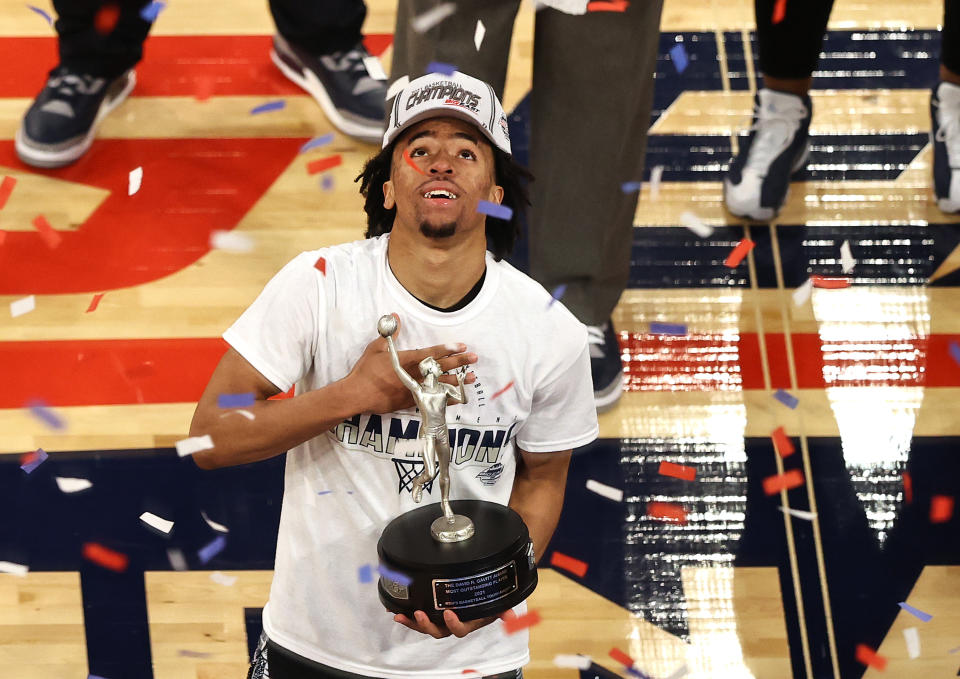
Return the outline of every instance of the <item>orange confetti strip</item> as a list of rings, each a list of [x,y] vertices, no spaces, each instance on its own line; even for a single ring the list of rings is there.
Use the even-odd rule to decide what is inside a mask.
[[[954,511],[954,499],[952,496],[936,495],[931,498],[930,515],[930,521],[933,523],[945,523],[951,519]]]
[[[747,238],[741,239],[724,261],[724,265],[730,268],[736,268],[751,250],[755,247],[755,243]]]
[[[775,448],[779,455],[784,458],[792,455],[795,451],[795,447],[782,426],[774,430],[771,435]]]
[[[14,177],[5,176],[2,182],[0,182],[0,209],[2,209],[12,193],[17,181]]]
[[[325,258],[319,257],[314,266],[317,269],[323,274],[326,275],[326,265]]]
[[[83,556],[88,560],[110,570],[117,572],[121,572],[125,571],[129,563],[128,556],[105,547],[97,543],[89,542],[83,544]]]
[[[671,522],[680,525],[685,525],[687,522],[687,516],[685,511],[682,506],[674,503],[662,502],[649,502],[647,505],[647,516],[653,519]]]
[[[689,466],[676,464],[668,461],[661,461],[658,471],[660,475],[678,478],[689,481],[695,480],[696,474],[696,468]]]
[[[339,153],[335,155],[323,158],[317,159],[308,163],[307,170],[309,174],[317,174],[331,169],[342,164],[342,157]]]
[[[624,12],[630,4],[627,0],[615,0],[607,1],[595,0],[587,4],[587,11],[594,12],[598,11],[613,12]]]
[[[412,168],[416,171],[421,174],[426,175],[426,172],[425,172],[419,168],[409,155],[409,153],[406,149],[402,154],[406,163]]]
[[[504,393],[513,387],[514,383],[515,382],[511,381],[505,386],[491,396],[491,401],[497,398]]]
[[[559,552],[553,552],[551,559],[551,565],[561,568],[574,574],[580,577],[584,577],[588,568],[588,564],[572,557],[565,555]]]
[[[798,469],[794,469],[781,474],[769,476],[763,480],[763,484],[764,490],[767,495],[773,495],[783,490],[789,490],[803,485],[805,482],[802,472]]]
[[[96,310],[102,298],[104,297],[105,293],[98,293],[94,295],[94,296],[89,306],[86,311],[86,313],[90,313]]]
[[[779,24],[785,17],[787,0],[777,0],[774,7],[771,20],[773,24]]]
[[[531,610],[524,615],[504,620],[506,634],[510,635],[522,630],[533,626],[541,622],[541,618],[537,610]]]
[[[848,278],[842,277],[828,277],[815,275],[810,277],[814,287],[822,289],[840,289],[850,287],[852,281]]]
[[[887,664],[887,658],[877,653],[867,645],[859,643],[856,647],[856,657],[857,661],[864,665],[873,667],[880,671],[884,671]]]
[[[634,660],[624,652],[614,646],[609,652],[609,656],[626,667],[632,667],[634,664]]]
[[[902,476],[903,480],[905,502],[908,504],[912,503],[913,499],[913,491],[912,478],[909,472],[903,472]]]
[[[54,249],[59,246],[62,240],[61,236],[55,231],[43,215],[39,215],[34,219],[32,223],[44,240],[46,244],[50,249]]]
[[[112,33],[119,19],[120,13],[120,9],[117,4],[111,3],[102,6],[95,15],[94,20],[94,26],[96,31],[101,35],[105,35]]]

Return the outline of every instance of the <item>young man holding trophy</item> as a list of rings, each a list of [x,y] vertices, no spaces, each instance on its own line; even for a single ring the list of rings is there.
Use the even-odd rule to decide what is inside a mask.
[[[368,220],[367,239],[300,254],[285,266],[224,336],[230,347],[213,374],[193,417],[191,436],[210,434],[214,447],[193,455],[200,468],[214,468],[254,462],[288,451],[274,578],[264,617],[264,634],[250,669],[251,678],[458,679],[470,668],[479,676],[515,679],[529,658],[527,632],[506,635],[501,619],[526,612],[523,601],[536,585],[535,561],[542,556],[560,515],[571,449],[590,443],[598,434],[585,327],[544,289],[501,259],[512,247],[526,201],[525,171],[512,161],[505,114],[491,87],[482,81],[457,73],[417,77],[395,97],[381,153],[368,161],[360,177]],[[216,402],[219,394],[255,392],[249,417],[224,417]],[[364,582],[357,572],[372,563],[381,567],[379,583]],[[293,399],[265,400],[296,385]]]

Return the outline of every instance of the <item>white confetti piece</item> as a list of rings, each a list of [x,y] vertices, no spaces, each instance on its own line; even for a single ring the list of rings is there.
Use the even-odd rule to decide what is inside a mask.
[[[409,76],[405,75],[396,80],[388,89],[385,100],[389,100],[396,96],[399,92],[409,84]]]
[[[853,258],[849,241],[845,240],[842,244],[840,249],[841,257],[841,265],[843,273],[848,274],[853,272],[857,261]]]
[[[221,418],[231,415],[235,414],[239,414],[251,421],[255,419],[255,415],[249,411],[241,409],[231,410],[228,412],[221,414]]]
[[[175,446],[179,456],[182,457],[196,453],[205,450],[215,448],[210,435],[195,437],[190,437],[176,442]]]
[[[398,439],[394,447],[394,455],[404,455],[417,454],[421,452],[423,448],[422,441],[418,437],[413,439]]]
[[[376,56],[367,56],[363,58],[364,64],[371,78],[378,80],[387,80],[388,77],[384,70],[380,61]]]
[[[20,577],[25,577],[27,574],[29,569],[26,565],[18,564],[6,561],[0,561],[0,572],[14,575]]]
[[[588,0],[537,0],[535,7],[536,10],[546,7],[551,7],[568,14],[577,15],[581,15],[586,14],[587,8]]]
[[[172,568],[177,571],[185,571],[189,569],[185,558],[181,550],[175,548],[167,549],[167,556]]]
[[[229,529],[224,525],[219,523],[212,520],[207,516],[205,512],[201,511],[201,515],[205,522],[214,530],[223,533],[229,533]]]
[[[150,512],[143,512],[139,518],[142,522],[159,531],[165,534],[169,534],[173,527],[174,522],[162,518]]]
[[[244,234],[239,233],[235,231],[215,230],[211,232],[210,241],[211,248],[233,252],[249,252],[253,250],[255,245],[252,238]]]
[[[34,294],[30,296],[16,300],[10,303],[10,311],[13,318],[26,314],[34,310],[36,306],[35,298]]]
[[[225,586],[233,586],[239,578],[236,576],[229,576],[219,571],[215,571],[208,576],[215,583]]]
[[[588,479],[586,483],[586,488],[591,491],[614,501],[621,502],[623,498],[623,491],[619,489],[603,484],[592,479]]]
[[[804,305],[809,299],[811,295],[813,287],[813,280],[809,278],[805,282],[796,289],[792,294],[794,305],[798,307]]]
[[[817,517],[817,513],[808,511],[800,510],[779,506],[778,509],[782,512],[786,513],[801,519],[811,521]]]
[[[128,195],[131,196],[137,193],[141,186],[143,174],[143,167],[138,167],[133,170],[131,170],[129,174]]]
[[[714,228],[704,223],[698,216],[691,212],[685,211],[680,216],[679,220],[681,225],[690,230],[701,238],[707,238],[713,234]]]
[[[411,22],[411,28],[416,32],[421,34],[429,30],[457,11],[455,3],[444,3],[425,12],[415,17]]]
[[[662,165],[657,165],[651,169],[649,185],[650,187],[650,200],[654,201],[659,198],[659,194],[663,171],[664,169]]]
[[[485,27],[482,21],[478,19],[475,31],[474,37],[474,41],[477,51],[479,51],[486,31]]]
[[[584,670],[588,670],[592,663],[592,659],[588,656],[583,655],[561,654],[554,655],[553,663],[555,666],[563,668],[574,668]]]
[[[920,641],[917,627],[910,627],[903,629],[903,633],[905,640],[909,658],[914,659],[919,657],[921,653]]]
[[[684,664],[667,677],[664,679],[680,679],[688,674],[689,670],[686,664]]]
[[[55,480],[61,492],[66,493],[73,493],[88,489],[93,485],[90,481],[86,479],[66,477],[56,477]]]

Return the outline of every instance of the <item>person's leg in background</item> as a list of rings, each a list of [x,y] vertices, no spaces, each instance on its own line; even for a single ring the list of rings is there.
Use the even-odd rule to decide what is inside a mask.
[[[808,152],[809,127],[812,114],[809,92],[813,72],[816,67],[833,0],[813,0],[803,3],[787,2],[784,15],[777,23],[773,23],[775,0],[755,0],[759,69],[763,76],[763,85],[757,93],[750,135],[740,142],[739,152],[731,161],[729,170],[724,182],[724,196],[727,209],[734,215],[761,220],[770,219],[779,211],[786,197],[790,176],[805,165]]]
[[[941,39],[940,81],[934,88],[931,98],[931,141],[934,147],[933,173],[934,177],[934,190],[938,205],[942,211],[950,213],[960,212],[960,6],[953,0],[944,0],[944,18]]]
[[[363,45],[361,30],[366,14],[364,0],[270,0],[270,9],[277,28],[271,58],[284,74],[314,97],[334,126],[344,133],[370,143],[379,143],[385,123],[384,106],[386,81],[374,78],[364,60],[370,56]]]
[[[74,162],[89,149],[100,121],[126,98],[136,82],[133,68],[142,58],[143,43],[152,24],[140,16],[141,9],[147,4],[147,0],[128,0],[118,3],[105,3],[101,0],[55,0],[54,7],[58,16],[56,24],[60,62],[50,73],[48,81],[25,115],[16,135],[15,148],[24,163],[40,167],[60,167]]]

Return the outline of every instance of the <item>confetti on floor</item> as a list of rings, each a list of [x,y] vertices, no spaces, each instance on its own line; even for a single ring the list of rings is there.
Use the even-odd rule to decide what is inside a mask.
[[[205,512],[201,510],[201,516],[207,525],[212,529],[218,532],[226,534],[230,532],[229,528],[224,525],[209,518]]]
[[[813,287],[821,289],[841,289],[850,287],[852,279],[843,277],[831,277],[815,275],[810,277]]]
[[[841,261],[841,268],[843,273],[848,274],[853,272],[857,261],[853,258],[850,245],[849,240],[844,240],[840,247]]]
[[[650,200],[654,201],[658,199],[664,168],[662,165],[657,165],[652,168],[650,174],[649,186],[650,190]]]
[[[20,468],[28,474],[31,473],[48,459],[48,455],[42,448],[23,454],[20,459]]]
[[[689,64],[689,57],[682,43],[677,43],[669,52],[671,58],[678,73],[682,74]]]
[[[50,14],[38,7],[30,5],[26,5],[29,9],[43,17],[46,20],[48,24],[52,26],[54,22]]]
[[[687,514],[683,507],[679,504],[666,502],[648,502],[646,509],[646,516],[652,519],[680,525],[687,525]]]
[[[658,470],[659,474],[665,476],[672,477],[688,481],[694,481],[696,476],[696,469],[691,466],[677,464],[667,461],[661,461]]]
[[[514,381],[511,381],[506,385],[491,396],[491,401],[497,398],[507,391],[511,389],[514,385]]]
[[[224,586],[233,586],[237,582],[238,578],[237,576],[232,576],[225,574],[220,571],[215,571],[209,575],[211,581]]]
[[[594,0],[587,3],[587,12],[625,12],[629,4],[628,0]]]
[[[122,572],[126,570],[130,561],[126,555],[94,542],[88,542],[83,544],[82,551],[83,557],[89,561],[115,572]]]
[[[15,318],[23,315],[35,310],[36,303],[34,294],[30,296],[16,300],[10,303],[10,309],[11,317]]]
[[[94,312],[97,308],[105,293],[96,293],[93,297],[85,313],[90,313]]]
[[[623,496],[623,490],[601,483],[592,479],[588,479],[586,482],[586,488],[591,491],[597,494],[617,502],[622,502]]]
[[[364,584],[371,583],[373,579],[372,567],[368,564],[364,564],[364,565],[358,568],[358,578],[359,582]]]
[[[773,395],[774,398],[789,408],[794,409],[798,406],[799,400],[788,392],[782,389],[778,389]]]
[[[944,523],[949,521],[952,517],[954,509],[954,499],[952,496],[940,495],[936,495],[931,498],[930,513],[930,521],[933,523]]]
[[[747,238],[743,238],[736,245],[724,261],[724,265],[730,268],[737,268],[751,250],[755,247],[755,243],[751,240]]]
[[[812,521],[817,518],[817,513],[808,511],[800,510],[779,506],[778,509],[782,512],[803,520]]]
[[[906,503],[908,504],[912,503],[913,497],[913,493],[912,478],[909,472],[902,472],[902,478],[904,490],[904,498]]]
[[[714,227],[706,224],[695,214],[686,210],[680,215],[679,220],[680,224],[701,238],[706,238],[711,236],[714,231]]]
[[[224,550],[226,546],[226,537],[222,535],[219,535],[199,550],[197,555],[201,563],[205,565],[210,561],[218,554]]]
[[[556,654],[553,659],[553,664],[555,667],[588,670],[592,664],[591,656],[567,654]]]
[[[417,33],[421,34],[429,30],[457,11],[455,3],[444,3],[433,8],[413,18],[410,23],[411,28]]]
[[[488,201],[480,200],[477,206],[477,212],[483,214],[506,221],[511,220],[513,213],[512,209],[506,206]]]
[[[414,170],[420,174],[426,175],[426,173],[422,170],[418,166],[409,155],[409,150],[405,150],[402,155],[407,165],[414,169]]]
[[[475,30],[474,37],[474,42],[476,50],[479,51],[481,47],[482,42],[485,35],[486,29],[482,21],[478,19]]]
[[[43,215],[39,215],[33,219],[32,223],[34,227],[40,234],[48,248],[55,249],[61,244],[62,238],[58,232],[52,227]]]
[[[384,100],[389,100],[396,96],[397,94],[409,84],[409,76],[405,75],[396,80],[388,89]]]
[[[65,429],[66,424],[62,417],[58,415],[44,402],[38,399],[30,400],[27,405],[32,415],[43,422],[52,429],[59,430]]]
[[[326,192],[332,191],[334,187],[334,178],[330,175],[324,175],[321,179],[321,189]]]
[[[684,336],[688,334],[686,325],[682,324],[675,324],[656,322],[651,322],[649,329],[650,334],[680,336]]]
[[[388,77],[379,59],[376,56],[368,55],[363,58],[363,62],[366,69],[371,78],[375,80],[381,80],[386,81]]]
[[[195,658],[208,658],[212,654],[204,652],[200,652],[184,649],[178,650],[178,656],[184,657]]]
[[[772,439],[777,453],[783,458],[790,456],[795,453],[795,448],[791,440],[787,435],[783,427],[781,426],[774,430],[771,434]]]
[[[933,617],[933,615],[918,609],[904,602],[899,602],[898,606],[905,611],[924,622],[929,622]]]
[[[332,132],[325,135],[313,138],[300,147],[299,152],[300,154],[312,149],[322,147],[328,145],[334,141],[334,133]]]
[[[190,437],[176,442],[175,445],[178,455],[181,457],[194,454],[201,451],[215,448],[210,435],[205,435],[196,437]]]
[[[137,193],[141,187],[143,175],[143,167],[138,167],[128,173],[128,196],[131,196]]]
[[[268,102],[261,105],[257,106],[250,110],[250,114],[253,115],[285,109],[285,100],[276,100],[274,101]]]
[[[87,479],[68,477],[55,477],[55,480],[60,491],[66,494],[76,493],[91,488],[93,484]]]
[[[787,0],[776,0],[773,10],[771,20],[771,24],[778,24],[782,22],[785,16],[786,10],[786,4]]]
[[[165,9],[167,3],[160,1],[153,1],[141,9],[140,14],[141,18],[146,21],[151,23],[155,22],[160,13]]]
[[[377,567],[378,572],[386,579],[406,587],[412,583],[412,578],[403,573],[396,571],[394,571],[380,564]]]
[[[584,577],[588,569],[588,564],[582,561],[558,552],[554,551],[551,556],[550,564],[557,567],[572,573],[580,577]]]
[[[529,610],[526,614],[503,620],[506,634],[511,635],[524,629],[527,629],[540,623],[541,619],[538,610]]]
[[[101,35],[107,35],[113,31],[119,19],[120,13],[119,5],[111,2],[102,6],[97,12],[94,17],[94,27],[97,33]]]
[[[312,175],[328,171],[329,170],[342,164],[342,158],[341,154],[336,154],[334,155],[314,160],[308,163],[306,167],[308,174]]]
[[[218,395],[217,403],[219,408],[240,408],[253,406],[256,400],[253,392],[244,392],[246,393],[228,394],[222,394]]]
[[[455,65],[443,62],[434,62],[429,63],[426,70],[426,73],[435,73],[450,76],[454,75],[457,69]]]
[[[562,299],[566,292],[567,288],[567,284],[559,284],[551,293],[551,299],[548,303],[547,308],[549,308],[556,302]]]
[[[804,305],[809,300],[812,293],[813,285],[812,279],[808,278],[805,282],[798,287],[792,294],[794,306],[798,307]]]
[[[764,491],[768,496],[773,495],[783,490],[789,490],[803,485],[805,481],[802,472],[798,469],[789,470],[781,474],[772,475],[767,477],[763,480],[763,485]]]
[[[960,342],[952,341],[949,346],[949,351],[954,361],[960,366]]]
[[[174,525],[174,522],[162,518],[150,512],[143,512],[139,517],[140,521],[154,529],[168,536]]]
[[[28,566],[7,561],[0,561],[0,572],[14,575],[18,577],[26,577],[29,570]]]
[[[632,667],[634,664],[634,660],[628,655],[619,649],[615,647],[609,651],[609,656],[626,667]]]
[[[17,181],[14,177],[9,176],[5,176],[0,184],[0,209],[2,209],[11,195],[16,185]]]
[[[856,647],[856,656],[857,661],[864,665],[873,667],[879,671],[884,671],[887,664],[887,658],[877,653],[867,645],[859,643]]]
[[[254,240],[250,236],[231,230],[213,230],[210,235],[210,245],[212,249],[238,253],[247,253],[252,251],[255,246]]]
[[[914,659],[918,658],[921,654],[921,650],[918,630],[915,626],[903,629],[903,633],[909,658]]]

